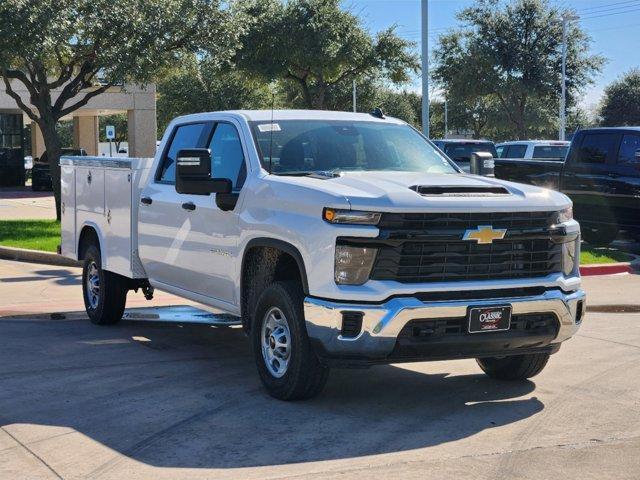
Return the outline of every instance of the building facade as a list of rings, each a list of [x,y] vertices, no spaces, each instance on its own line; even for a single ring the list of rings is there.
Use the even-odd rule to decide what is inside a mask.
[[[73,145],[63,145],[63,147],[84,148],[89,155],[99,155],[99,129],[98,117],[105,115],[123,113],[127,114],[128,155],[134,157],[149,157],[155,155],[156,143],[156,92],[154,84],[140,86],[127,84],[121,87],[114,87],[93,98],[84,106],[74,112],[68,117],[62,120],[73,120]],[[4,86],[0,86],[0,185],[24,185],[24,154],[26,145],[29,141],[31,153],[34,158],[41,156],[45,150],[44,140],[38,127],[18,108],[16,103],[6,92]],[[17,82],[12,85],[15,91],[20,94],[25,104],[29,105],[28,91]],[[31,124],[31,137],[24,139],[24,126]],[[52,93],[53,102],[56,97],[55,89]]]

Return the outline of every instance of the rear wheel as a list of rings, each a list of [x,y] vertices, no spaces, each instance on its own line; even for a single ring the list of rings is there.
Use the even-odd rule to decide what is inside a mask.
[[[90,245],[85,251],[83,269],[83,294],[86,312],[93,323],[102,325],[115,324],[121,319],[124,311],[128,289],[126,279],[114,273],[102,269],[100,250],[94,245]]]
[[[546,353],[530,354],[502,357],[482,358],[476,360],[480,367],[489,377],[504,380],[524,380],[533,377],[541,372],[548,362],[550,355]]]
[[[582,238],[588,243],[593,246],[606,246],[615,240],[618,234],[619,230],[616,226],[605,225],[596,227],[584,226],[582,230]]]
[[[304,321],[303,304],[303,296],[300,286],[293,282],[277,282],[265,289],[258,300],[251,332],[254,354],[259,375],[263,384],[271,396],[281,400],[298,400],[311,398],[319,394],[327,381],[329,369],[321,364],[310,344]]]

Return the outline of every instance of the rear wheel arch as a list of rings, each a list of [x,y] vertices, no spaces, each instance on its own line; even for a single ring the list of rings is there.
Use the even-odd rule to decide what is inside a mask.
[[[85,224],[82,228],[79,236],[77,252],[78,252],[78,260],[83,260],[87,249],[89,246],[94,245],[97,247],[100,252],[102,252],[102,243],[99,235],[97,230],[95,226],[89,224]]]
[[[249,331],[252,320],[252,311],[262,291],[271,284],[277,281],[299,281],[302,291],[306,296],[309,292],[307,275],[303,258],[299,250],[294,246],[284,241],[270,238],[258,238],[250,240],[244,250],[241,268],[240,289],[242,322],[245,331]]]

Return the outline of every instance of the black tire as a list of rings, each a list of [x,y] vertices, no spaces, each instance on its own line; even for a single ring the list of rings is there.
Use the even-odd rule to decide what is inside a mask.
[[[123,316],[128,289],[126,279],[114,273],[102,269],[100,250],[94,245],[90,245],[84,253],[83,274],[82,278],[83,284],[83,295],[86,311],[92,323],[102,325],[116,324]],[[89,288],[90,278],[97,279],[97,290]]]
[[[268,393],[275,398],[286,401],[308,399],[314,397],[320,393],[327,381],[329,369],[321,364],[310,343],[306,329],[303,310],[303,293],[300,285],[295,282],[276,282],[263,291],[257,302],[251,333],[254,354],[259,376]],[[263,326],[268,322],[270,312],[280,321],[288,326],[288,352],[286,365],[280,377],[273,373],[274,363],[269,367],[266,355],[263,351],[263,335],[267,343],[272,340],[275,330],[267,337],[268,329],[263,332]],[[278,357],[274,356],[275,363],[279,364]]]
[[[588,226],[583,227],[582,232],[582,238],[588,243],[593,246],[607,246],[617,238],[619,230],[616,226],[605,225],[603,226],[592,227]]]
[[[476,359],[479,366],[489,377],[502,380],[524,380],[533,377],[541,372],[545,368],[551,354],[543,353],[538,354],[529,354],[496,358],[488,358]]]
[[[40,189],[41,188],[37,185],[32,184],[32,191],[39,191]]]

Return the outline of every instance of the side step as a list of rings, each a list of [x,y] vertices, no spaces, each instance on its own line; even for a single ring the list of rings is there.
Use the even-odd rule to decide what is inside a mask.
[[[134,308],[125,310],[122,319],[132,321],[141,321],[167,323],[192,324],[202,324],[216,326],[230,326],[241,325],[241,318],[234,315],[223,313],[214,313],[193,307],[189,306],[168,306],[166,307],[156,307]]]

